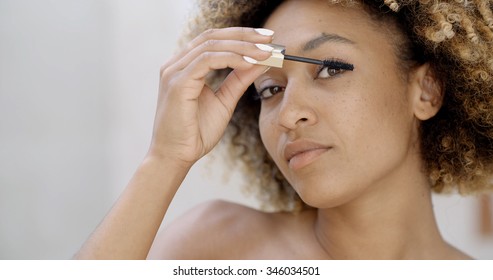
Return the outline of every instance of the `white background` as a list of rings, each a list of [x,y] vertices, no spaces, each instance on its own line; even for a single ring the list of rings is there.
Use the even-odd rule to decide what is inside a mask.
[[[69,259],[102,219],[127,183],[146,152],[150,138],[157,94],[159,67],[176,49],[176,41],[192,6],[189,1],[71,0],[0,0],[0,259]],[[241,183],[237,173],[229,169],[218,160],[211,164],[206,158],[193,168],[172,204],[165,224],[201,201],[217,198],[222,198],[253,206],[255,202],[242,194],[237,185]],[[493,259],[493,237],[481,237],[478,233],[478,208],[476,198],[435,197],[435,207],[442,232],[447,240],[476,258]],[[226,183],[223,173],[229,174],[232,179]]]

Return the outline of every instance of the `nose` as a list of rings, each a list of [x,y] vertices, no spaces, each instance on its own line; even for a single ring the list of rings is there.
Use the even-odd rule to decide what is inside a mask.
[[[279,107],[278,120],[278,124],[286,130],[294,130],[301,126],[308,126],[316,124],[318,121],[318,115],[316,109],[317,103],[313,96],[311,96],[308,88],[301,83],[297,84],[293,82],[287,85],[283,94]]]

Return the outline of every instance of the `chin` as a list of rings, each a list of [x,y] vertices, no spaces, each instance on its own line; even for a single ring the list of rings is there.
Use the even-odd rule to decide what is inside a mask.
[[[344,187],[340,185],[337,187],[326,185],[322,187],[320,186],[304,186],[297,188],[295,188],[298,194],[304,203],[312,207],[321,209],[338,207],[345,204],[349,202],[357,196],[357,192],[349,192],[350,188]]]

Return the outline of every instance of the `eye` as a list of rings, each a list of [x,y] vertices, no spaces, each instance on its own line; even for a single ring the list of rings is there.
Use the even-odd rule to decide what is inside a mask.
[[[346,70],[339,68],[332,68],[329,66],[322,66],[322,68],[318,71],[317,76],[317,78],[321,78],[323,79],[332,77],[337,75],[345,71],[347,71]]]
[[[325,60],[324,59],[323,64],[318,70],[316,76],[316,78],[325,79],[338,75],[346,71],[352,71],[354,70],[354,66],[352,64],[345,62],[337,60],[332,59],[330,60]]]
[[[285,87],[277,86],[270,86],[261,89],[257,91],[257,95],[258,99],[264,100],[269,98],[285,90]]]

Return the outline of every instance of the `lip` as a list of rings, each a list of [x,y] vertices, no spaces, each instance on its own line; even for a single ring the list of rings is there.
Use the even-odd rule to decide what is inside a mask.
[[[286,144],[283,150],[285,159],[288,163],[289,167],[294,170],[300,169],[316,160],[318,156],[331,149],[331,146],[326,145],[322,144],[309,140],[305,139],[300,139]]]

